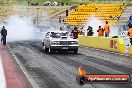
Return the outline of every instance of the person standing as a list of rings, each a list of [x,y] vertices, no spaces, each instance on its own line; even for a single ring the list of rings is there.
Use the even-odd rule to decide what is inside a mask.
[[[93,33],[93,28],[90,26],[88,26],[87,32],[87,36],[93,36],[94,32]]]
[[[69,10],[67,8],[66,13],[66,18],[69,14]]]
[[[130,23],[128,23],[128,28],[130,28],[132,24]]]
[[[106,23],[104,27],[105,35],[105,37],[109,37],[110,29],[110,28],[107,21],[106,22]]]
[[[64,31],[62,27],[60,27],[60,31]]]
[[[1,40],[3,43],[3,45],[6,45],[6,41],[7,31],[3,25],[3,27],[1,31],[1,38],[2,36]]]
[[[130,43],[132,46],[132,24],[128,30],[128,35],[130,39]]]
[[[70,32],[70,25],[67,25],[67,31]]]
[[[82,28],[80,26],[78,29],[78,35],[81,35],[82,31]]]
[[[101,27],[102,31],[102,38],[104,35],[104,29],[102,28]]]
[[[63,17],[59,16],[59,23],[61,23],[62,18]]]
[[[104,35],[104,32],[103,27],[102,29],[100,25],[98,30],[97,30],[99,38],[100,37]]]
[[[78,27],[74,27],[74,28],[71,33],[72,33],[73,37],[73,39],[77,39],[78,37]]]

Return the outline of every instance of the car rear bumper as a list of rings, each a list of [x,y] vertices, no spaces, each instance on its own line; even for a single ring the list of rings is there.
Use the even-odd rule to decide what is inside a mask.
[[[52,44],[51,49],[58,50],[77,50],[79,46],[80,45],[72,46],[74,45],[68,46],[57,46],[53,45]]]

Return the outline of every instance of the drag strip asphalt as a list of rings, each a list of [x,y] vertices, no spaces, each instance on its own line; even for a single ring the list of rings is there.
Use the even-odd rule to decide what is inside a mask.
[[[98,54],[97,52],[87,48],[83,47],[79,47],[79,51],[78,54],[73,54],[68,52],[49,54],[44,52],[44,51],[42,48],[42,43],[38,41],[23,41],[19,42],[9,43],[10,49],[16,56],[23,65],[24,67],[27,71],[32,77],[37,84],[38,84],[39,88],[132,88],[132,83],[126,84],[88,84],[81,86],[77,84],[76,80],[77,68],[80,66],[84,67],[87,73],[92,74],[132,74],[132,66],[131,64],[127,65],[127,63],[125,66],[125,62],[121,63],[123,62],[119,61],[119,64],[117,60],[116,61],[112,60],[104,59],[104,57],[99,56],[96,56],[96,52]],[[91,56],[93,55],[89,53],[90,51],[94,53],[94,56]],[[127,59],[129,59],[128,56]]]

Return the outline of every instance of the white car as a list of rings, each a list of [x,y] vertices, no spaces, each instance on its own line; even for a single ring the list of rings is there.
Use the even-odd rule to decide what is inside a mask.
[[[66,31],[49,31],[51,32],[47,32],[44,38],[42,39],[43,47],[45,51],[46,52],[53,53],[53,51],[60,51],[65,50],[70,51],[74,51],[74,53],[77,53],[78,51],[78,46],[79,48],[78,41],[79,40],[71,38],[68,32]]]

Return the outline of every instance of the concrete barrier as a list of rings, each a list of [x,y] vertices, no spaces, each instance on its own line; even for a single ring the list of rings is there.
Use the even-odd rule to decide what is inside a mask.
[[[132,55],[132,44],[128,49],[128,54],[131,55]]]
[[[84,46],[92,47],[95,48],[102,49],[106,50],[111,51],[122,53],[125,53],[125,48],[126,50],[124,42],[122,38],[109,38],[101,37],[87,36],[79,36],[78,41],[79,41],[79,45]]]

